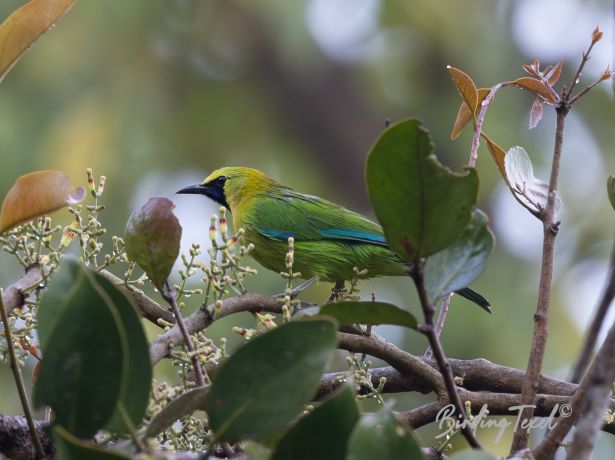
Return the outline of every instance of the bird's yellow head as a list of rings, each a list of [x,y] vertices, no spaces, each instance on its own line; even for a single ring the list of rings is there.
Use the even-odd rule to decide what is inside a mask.
[[[225,167],[214,171],[201,183],[190,186],[182,189],[177,192],[179,194],[199,194],[204,195],[215,201],[232,212],[241,202],[266,190],[272,185],[277,183],[268,177],[262,172],[252,168],[242,167]]]

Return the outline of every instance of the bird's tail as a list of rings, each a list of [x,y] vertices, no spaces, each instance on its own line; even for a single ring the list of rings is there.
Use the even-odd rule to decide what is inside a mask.
[[[489,301],[477,292],[467,287],[454,292],[456,292],[459,295],[471,301],[479,306],[489,313],[492,313],[491,305]]]

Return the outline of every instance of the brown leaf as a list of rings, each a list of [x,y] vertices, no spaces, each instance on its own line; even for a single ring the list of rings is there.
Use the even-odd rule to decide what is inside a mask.
[[[51,29],[54,25],[74,4],[77,0],[32,0],[13,12],[0,26],[0,72],[0,82],[19,59],[41,35]]]
[[[545,78],[551,86],[555,85],[559,78],[560,77],[563,65],[563,60],[560,60],[545,76]]]
[[[471,113],[463,101],[459,109],[451,135],[451,140],[455,140],[461,133],[465,127],[472,118]],[[474,113],[475,118],[480,111],[481,106],[481,102],[486,98],[490,91],[490,88],[480,88],[477,90],[478,96],[478,102]]]
[[[463,100],[471,111],[475,110],[478,103],[478,95],[475,83],[473,81],[466,73],[456,68],[449,66],[447,67],[449,72]]]
[[[530,112],[529,121],[529,129],[533,129],[537,126],[541,119],[543,114],[543,103],[541,99],[535,96]]]
[[[47,170],[34,172],[20,177],[6,195],[0,211],[0,233],[42,215],[47,214],[68,205],[77,203],[85,198],[85,189],[80,187],[72,194],[74,188],[68,176],[64,172]]]
[[[514,84],[520,87],[529,91],[535,95],[540,97],[549,103],[553,104],[557,101],[555,96],[549,88],[543,83],[539,80],[535,78],[529,77],[522,77],[515,80]]]
[[[481,133],[481,135],[486,142],[489,150],[500,172],[506,183],[508,183],[505,170],[505,165],[504,161],[506,153],[503,149],[488,137],[485,133]]]

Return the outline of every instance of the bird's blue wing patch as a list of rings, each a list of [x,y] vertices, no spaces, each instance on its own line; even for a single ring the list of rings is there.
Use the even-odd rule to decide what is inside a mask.
[[[269,229],[259,228],[260,231],[265,235],[271,238],[277,239],[281,239],[286,240],[291,237],[296,238],[296,234],[292,232],[288,231],[281,231]]]
[[[318,231],[323,240],[331,240],[342,241],[348,243],[358,243],[371,244],[388,248],[389,246],[382,234],[340,229],[324,229]],[[306,240],[295,232],[287,231],[282,231],[270,229],[260,228],[258,229],[266,236],[275,239],[286,240],[291,237],[301,240]]]
[[[324,229],[320,230],[320,234],[326,239],[344,240],[350,243],[367,243],[385,247],[390,247],[382,234],[373,233],[341,229]]]

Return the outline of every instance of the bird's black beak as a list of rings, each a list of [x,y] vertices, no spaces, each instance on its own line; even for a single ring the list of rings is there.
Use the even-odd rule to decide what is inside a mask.
[[[207,195],[207,193],[209,189],[207,185],[203,184],[196,184],[184,188],[176,192],[176,194],[192,194]]]

